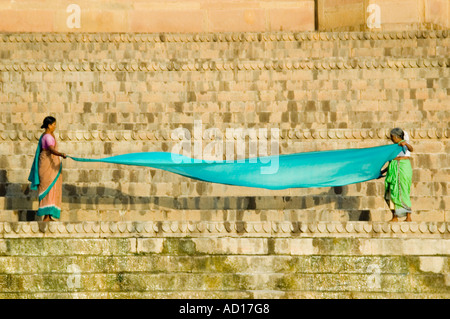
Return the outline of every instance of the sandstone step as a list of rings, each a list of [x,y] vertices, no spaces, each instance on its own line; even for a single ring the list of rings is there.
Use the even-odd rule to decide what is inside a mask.
[[[450,198],[448,190],[448,131],[450,75],[450,39],[448,30],[439,31],[373,32],[298,32],[207,34],[0,34],[0,254],[0,298],[40,297],[161,298],[374,298],[450,298],[449,274]],[[65,162],[61,220],[50,223],[36,221],[37,195],[29,189],[27,178],[40,130],[35,122],[52,112],[59,120],[58,141],[74,153],[93,158],[136,151],[168,151],[178,140],[171,140],[170,131],[181,125],[192,129],[193,119],[201,119],[205,127],[279,127],[281,131],[280,153],[374,146],[386,142],[390,127],[401,126],[411,134],[415,151],[413,155],[412,222],[388,223],[392,215],[383,199],[383,180],[333,188],[272,191],[201,183],[159,170],[127,167],[126,171],[112,165]],[[80,286],[68,285],[75,276]]]
[[[60,254],[45,255],[39,256],[30,253],[38,248],[31,238],[28,250],[18,250],[15,242],[11,240],[12,246],[10,252],[0,257],[0,274],[8,273],[14,275],[38,273],[42,275],[66,275],[70,273],[66,269],[72,264],[77,264],[81,273],[91,275],[102,272],[109,273],[125,272],[132,267],[134,274],[152,272],[156,274],[186,274],[217,273],[228,274],[236,272],[243,274],[285,274],[292,273],[302,275],[318,273],[358,275],[371,274],[370,265],[376,264],[383,267],[383,274],[400,275],[420,273],[419,258],[412,256],[368,256],[364,258],[357,256],[335,255],[298,255],[294,256],[284,255],[212,255],[138,254],[126,256],[121,255],[93,255],[67,255],[65,251]]]
[[[283,148],[299,148],[297,152],[304,150],[299,143],[304,140],[308,141],[312,139],[334,141],[340,143],[344,140],[354,143],[361,141],[365,145],[370,141],[385,139],[388,132],[378,136],[378,131],[387,131],[398,125],[408,132],[418,131],[413,139],[444,140],[442,144],[445,148],[445,139],[448,134],[448,129],[446,122],[442,120],[449,112],[437,111],[431,111],[422,114],[422,121],[417,114],[417,119],[413,121],[404,120],[396,122],[374,122],[373,118],[367,121],[349,125],[348,121],[344,120],[347,115],[339,114],[343,121],[317,123],[311,122],[289,123],[291,122],[274,123],[250,121],[251,115],[245,115],[250,119],[243,123],[227,122],[212,112],[201,117],[193,115],[176,124],[161,124],[129,123],[115,124],[108,122],[101,124],[97,121],[99,117],[86,115],[82,116],[60,115],[60,119],[70,121],[72,130],[58,140],[62,143],[70,143],[81,156],[82,143],[96,143],[101,148],[95,150],[95,156],[107,155],[113,152],[124,152],[125,143],[127,139],[137,140],[136,148],[146,152],[159,151],[167,151],[168,147],[162,148],[167,143],[178,143],[180,139],[172,139],[171,133],[177,128],[184,128],[193,134],[194,121],[201,120],[204,128],[211,128],[216,119],[215,127],[224,132],[228,129],[240,128],[245,129],[265,129],[269,131],[275,128],[279,130],[281,139],[285,138],[286,142],[282,144]],[[23,144],[30,149],[34,148],[42,132],[38,128],[40,123],[21,124],[17,123],[0,123],[5,131],[13,131],[14,137],[17,132],[25,132],[38,136]],[[324,118],[333,118],[334,114],[312,113],[311,117]],[[431,126],[427,123],[428,118],[438,120]],[[388,112],[393,116],[398,117],[399,112]],[[288,113],[284,114],[277,114],[273,116],[292,116]],[[80,119],[93,121],[89,124],[80,121]],[[268,120],[272,116],[268,113],[263,115]],[[81,135],[81,132],[91,129],[88,133]],[[125,133],[112,133],[116,129]],[[43,118],[47,115],[43,112],[43,116],[38,118]],[[210,141],[206,140],[203,147]],[[287,143],[287,140],[292,140],[292,143]],[[116,118],[122,116],[118,113]],[[11,138],[5,137],[6,141]],[[340,145],[333,143],[329,145]],[[13,148],[17,146],[10,144]],[[294,113],[295,118],[299,118]],[[285,152],[284,149],[279,152]]]
[[[0,71],[40,72],[45,71],[63,72],[65,80],[78,81],[78,72],[98,72],[111,71],[123,73],[108,75],[117,79],[125,80],[126,73],[131,71],[141,78],[146,75],[138,75],[142,72],[167,71],[170,74],[150,74],[159,78],[166,78],[175,74],[180,78],[188,76],[193,80],[197,79],[191,76],[193,72],[201,72],[201,78],[205,78],[205,72],[208,79],[218,79],[218,77],[241,77],[261,73],[261,71],[295,71],[302,70],[309,71],[311,76],[319,76],[318,72],[326,70],[331,73],[346,70],[362,70],[366,73],[383,70],[386,74],[388,69],[392,71],[407,70],[404,72],[414,72],[423,68],[444,69],[450,64],[447,57],[443,56],[423,58],[366,57],[347,58],[343,57],[309,59],[305,58],[289,59],[284,58],[278,59],[237,60],[209,59],[198,61],[189,60],[163,61],[157,61],[147,62],[138,60],[122,61],[112,61],[104,60],[90,63],[79,61],[72,62],[45,60],[6,61],[0,65]],[[306,76],[297,71],[293,76],[302,79]],[[275,80],[281,75],[277,72],[274,76]],[[219,75],[212,73],[220,71]],[[350,78],[344,75],[343,79]],[[41,77],[39,73],[36,77]]]
[[[115,33],[105,33],[102,39],[89,38],[91,34],[81,33],[42,33],[38,32],[28,33],[0,33],[0,42],[4,48],[18,48],[25,50],[38,46],[47,49],[54,48],[61,52],[81,49],[88,51],[106,51],[112,48],[119,51],[126,49],[131,50],[159,50],[166,47],[168,51],[175,49],[197,51],[203,50],[238,49],[256,48],[263,47],[271,50],[292,48],[301,49],[331,48],[336,47],[349,48],[375,48],[410,47],[430,47],[439,45],[446,46],[450,45],[448,30],[442,30],[435,34],[421,35],[417,34],[411,35],[407,38],[397,35],[390,36],[386,33],[370,32],[365,33],[357,32],[342,32],[342,36],[347,38],[312,39],[307,37],[313,36],[326,37],[333,37],[337,34],[326,32],[300,32],[296,34],[288,31],[279,33],[279,36],[288,38],[273,37],[274,34],[263,34],[259,39],[255,39],[252,33],[245,32],[238,34],[246,39],[234,39],[228,38],[199,40],[192,37],[197,35],[187,33],[181,34],[164,34],[168,41],[161,41],[157,38],[159,34],[148,33],[144,34],[134,33],[127,39],[117,39]],[[209,35],[218,37],[227,36],[226,33],[213,33]],[[65,38],[58,41],[57,36]],[[142,37],[147,37],[141,41]],[[101,35],[98,33],[93,36]]]
[[[342,245],[349,238],[363,241],[376,242],[378,246],[369,246],[361,247],[373,253],[377,250],[395,251],[395,247],[383,246],[381,238],[389,239],[395,242],[406,238],[413,239],[407,246],[399,248],[397,253],[386,255],[400,255],[402,249],[405,256],[413,254],[410,248],[423,249],[414,246],[420,239],[446,239],[450,231],[449,222],[396,222],[374,221],[315,221],[309,222],[275,221],[156,221],[100,221],[64,222],[59,221],[49,222],[32,221],[24,222],[0,222],[1,253],[10,252],[13,246],[5,246],[3,241],[9,238],[13,239],[15,255],[20,255],[20,251],[34,250],[43,251],[47,248],[39,244],[43,238],[53,239],[48,244],[64,243],[66,239],[81,247],[73,246],[72,249],[85,248],[85,244],[89,245],[85,238],[92,238],[93,255],[119,255],[140,252],[155,252],[182,255],[189,255],[196,250],[206,253],[221,255],[221,250],[227,250],[226,246],[216,246],[229,240],[235,240],[240,248],[234,254],[257,255],[266,255],[269,249],[273,251],[274,247],[261,246],[253,249],[263,242],[271,244],[267,239],[274,238],[278,243],[276,248],[280,255],[345,255],[359,256],[361,251],[353,250],[347,251],[349,247],[313,245],[311,238],[321,238],[322,242],[333,241],[334,236]],[[440,244],[422,251],[426,255],[439,255],[443,252],[449,252],[444,240]],[[64,246],[54,246],[62,249],[50,252],[50,255],[58,255],[60,251],[64,252]],[[303,242],[306,246],[295,246]],[[28,242],[30,246],[20,244]],[[251,246],[245,247],[245,242]],[[108,249],[103,254],[102,249]],[[34,256],[41,256],[37,252]]]
[[[132,210],[128,209],[119,210],[115,209],[64,209],[61,213],[60,221],[64,222],[99,221],[156,221],[160,220],[173,221],[213,221],[217,222],[222,221],[274,221],[308,222],[331,221],[389,221],[392,217],[392,213],[387,209],[349,209],[345,210],[341,209],[316,209],[312,208],[306,209],[274,209],[266,210],[262,209],[252,210],[237,210],[233,209],[211,210],[199,210],[193,209],[187,210],[183,209],[179,210],[155,209],[142,210],[137,208]],[[412,219],[417,222],[441,222],[450,221],[450,214],[448,210],[419,209],[413,209]],[[17,209],[13,210],[0,210],[0,222],[37,221],[41,220],[41,217],[36,216],[37,207],[32,209],[24,210]]]
[[[205,291],[198,290],[194,291],[142,291],[138,292],[134,291],[116,292],[68,292],[64,291],[52,292],[14,292],[0,293],[0,299],[226,299],[234,299],[336,299],[424,299],[424,293],[404,292],[381,292],[377,291],[365,292],[343,291],[310,291],[298,290],[280,291],[268,290],[238,291],[234,290],[222,291]],[[427,292],[426,297],[432,299],[448,299],[448,293],[435,293]]]
[[[419,47],[415,44],[400,42],[393,47],[390,41],[387,45],[379,44],[379,46],[361,48],[356,45],[352,47],[341,47],[335,44],[332,46],[324,45],[314,48],[309,48],[299,43],[295,43],[295,47],[291,48],[287,47],[275,48],[270,49],[266,46],[256,47],[252,45],[243,46],[223,46],[217,45],[204,48],[197,46],[193,48],[176,46],[172,48],[166,46],[156,49],[142,46],[137,49],[124,48],[120,49],[109,48],[107,55],[104,48],[89,49],[82,46],[65,48],[60,46],[45,47],[36,45],[23,47],[15,45],[3,45],[0,54],[4,63],[10,61],[29,61],[30,58],[41,61],[55,61],[64,62],[68,60],[74,62],[93,61],[103,61],[107,59],[124,62],[137,60],[158,62],[175,61],[206,61],[214,59],[232,60],[241,59],[271,59],[304,58],[315,59],[335,57],[351,58],[356,57],[392,57],[429,58],[449,55],[450,45],[437,43],[433,46]]]
[[[378,90],[391,94],[401,90],[415,95],[405,95],[405,98],[420,98],[425,92],[432,93],[450,88],[450,81],[443,72],[444,77],[410,78],[393,79],[389,82],[385,79],[364,78],[354,79],[315,79],[313,74],[305,75],[305,80],[293,79],[275,80],[257,79],[253,81],[246,80],[236,81],[236,79],[199,81],[192,82],[176,80],[169,82],[156,79],[149,82],[143,82],[137,81],[136,76],[132,74],[127,75],[125,87],[106,78],[95,81],[93,73],[80,73],[76,82],[65,83],[61,81],[47,82],[42,81],[43,74],[32,76],[33,72],[24,75],[28,87],[24,87],[22,92],[39,92],[45,89],[49,90],[48,95],[52,96],[56,93],[71,91],[76,92],[88,92],[95,94],[110,91],[115,93],[113,98],[134,101],[137,96],[147,96],[142,93],[152,93],[148,90],[161,91],[170,95],[175,92],[186,91],[190,94],[204,92],[217,92],[224,91],[228,92],[253,91],[265,94],[276,91],[276,96],[282,96],[290,100],[299,97],[303,98],[308,97],[308,92],[321,92],[325,90],[333,90],[337,92],[351,91],[353,95],[359,92]],[[3,73],[2,77],[4,81],[0,87],[0,92],[7,93],[17,92],[19,83],[22,83],[23,79],[14,74]],[[222,101],[213,100],[207,102],[222,104]],[[312,78],[305,81],[308,76]],[[363,94],[360,98],[365,98]]]
[[[181,177],[170,175],[161,170],[157,170],[150,173],[147,169],[122,171],[103,169],[88,169],[87,173],[76,174],[80,169],[66,168],[66,176],[64,176],[63,195],[68,198],[83,196],[97,196],[105,199],[109,197],[117,198],[126,197],[136,197],[136,201],[141,197],[163,198],[169,195],[168,190],[172,190],[172,197],[181,199],[201,195],[216,198],[226,194],[238,198],[252,199],[260,201],[267,197],[271,197],[277,202],[289,202],[301,200],[303,196],[309,197],[313,200],[318,202],[320,197],[331,196],[334,201],[339,197],[353,196],[368,197],[378,196],[384,193],[384,181],[380,179],[338,187],[316,188],[300,188],[281,190],[258,189],[258,193],[256,197],[254,188],[247,188],[189,180],[179,183]],[[413,177],[412,188],[412,194],[417,198],[424,196],[448,196],[448,185],[445,180],[437,181],[422,181]],[[5,197],[18,196],[28,200],[37,194],[30,190],[30,183],[11,183],[5,178],[0,181],[3,185],[0,196]],[[421,169],[414,169],[413,173],[420,174],[428,171]],[[129,182],[119,182],[118,177],[132,181]],[[105,180],[105,182],[98,182],[98,180]],[[143,191],[138,188],[144,187]]]
[[[438,33],[425,35],[414,34],[408,35],[401,35],[385,33],[379,38],[369,33],[343,33],[339,35],[335,33],[317,33],[312,36],[318,36],[318,40],[308,39],[312,33],[282,33],[271,40],[272,34],[265,36],[258,35],[259,39],[254,38],[255,34],[248,33],[239,35],[255,39],[243,40],[223,39],[218,41],[213,39],[215,34],[207,35],[205,41],[196,41],[188,35],[167,35],[171,40],[160,42],[159,35],[137,35],[131,36],[138,41],[123,39],[115,39],[115,35],[108,34],[101,38],[95,39],[85,35],[84,39],[71,35],[55,35],[29,34],[3,35],[0,39],[3,44],[2,58],[16,59],[21,57],[26,58],[37,55],[41,58],[50,55],[58,59],[67,59],[80,58],[80,54],[88,60],[105,58],[105,52],[110,52],[109,56],[116,59],[128,58],[137,56],[141,58],[167,56],[171,58],[183,57],[194,58],[215,58],[219,56],[227,57],[227,52],[230,57],[249,57],[273,55],[281,57],[295,56],[295,52],[300,52],[301,56],[316,56],[321,57],[331,55],[399,55],[403,56],[420,54],[425,56],[438,54],[447,55],[450,43],[447,32],[443,31]],[[42,36],[47,36],[48,41],[43,41]],[[139,41],[143,37],[148,37],[143,41]],[[354,39],[337,39],[341,37]],[[282,53],[290,50],[289,54]],[[284,36],[291,39],[282,39]],[[331,39],[319,39],[328,37]]]
[[[125,273],[120,275],[114,274],[80,274],[80,284],[86,292],[119,292],[128,291],[147,292],[224,291],[293,290],[335,292],[342,290],[368,293],[374,290],[367,287],[367,283],[371,278],[372,274],[357,275],[353,274],[233,274],[220,274],[212,273],[204,274],[180,273],[174,274],[154,273]],[[389,293],[394,293],[399,290],[408,291],[425,294],[429,293],[447,295],[449,289],[443,285],[442,274],[405,276],[404,274],[397,275],[385,274],[379,276],[382,283],[381,287],[376,290]],[[67,279],[70,274],[22,274],[20,275],[0,275],[0,284],[9,288],[1,289],[7,292],[19,292],[23,289],[29,292],[40,293],[48,291],[57,291],[67,289]]]
[[[335,191],[329,188],[308,193],[304,190],[268,190],[256,188],[245,188],[234,186],[202,182],[161,170],[150,168],[143,168],[139,169],[104,163],[97,166],[82,165],[72,162],[66,162],[64,174],[69,174],[64,190],[68,196],[90,194],[94,191],[99,191],[98,195],[102,197],[128,196],[134,193],[136,197],[159,196],[181,196],[186,193],[203,195],[212,194],[219,196],[225,193],[231,196],[257,196],[254,191],[266,196],[271,195],[283,196],[328,194],[336,195],[337,191],[350,190],[347,196],[356,191],[369,196],[382,193],[383,180],[376,180],[357,184],[366,186],[352,186]],[[413,170],[413,183],[423,182],[437,190],[442,189],[442,196],[449,193],[444,193],[447,188],[441,184],[447,182],[450,172],[448,168],[438,169],[434,167],[439,164],[445,163],[449,156],[445,154],[433,157],[424,154],[415,156],[412,160]],[[15,186],[8,186],[20,193],[30,197],[27,180],[32,162],[31,158],[20,167],[1,171],[4,182]],[[92,158],[110,156],[129,152],[150,151],[145,149],[139,148],[135,149],[123,149],[112,154],[103,154],[93,155]],[[306,151],[305,147],[291,150],[285,154]],[[4,185],[0,194],[6,194],[6,185]],[[372,193],[368,194],[363,191],[367,190],[367,184]],[[78,187],[78,183],[89,183]],[[355,148],[363,145],[355,143]],[[92,179],[87,175],[92,172]],[[376,183],[377,186],[373,186],[369,183]],[[95,176],[102,177],[99,181]],[[128,177],[132,180],[122,180]],[[414,195],[420,197],[420,192]],[[312,147],[309,151],[316,151]],[[74,149],[75,154],[80,154]],[[138,187],[144,187],[141,191]],[[80,172],[81,168],[85,172]]]
[[[299,130],[308,130],[314,134],[316,130],[335,129],[343,129],[366,130],[389,130],[392,126],[392,120],[403,125],[405,130],[429,130],[434,129],[440,131],[447,128],[445,119],[450,113],[447,108],[450,100],[439,99],[422,101],[408,100],[398,100],[397,109],[390,108],[397,101],[364,101],[354,102],[342,103],[337,100],[273,102],[231,102],[220,104],[213,103],[197,104],[185,104],[181,102],[179,106],[166,106],[153,113],[142,113],[138,116],[133,114],[135,107],[128,107],[122,111],[120,106],[115,107],[115,102],[109,109],[97,114],[86,114],[79,111],[83,108],[79,103],[74,106],[76,112],[61,116],[63,121],[71,125],[71,130],[65,135],[82,134],[85,130],[91,139],[89,131],[104,135],[115,125],[116,131],[128,131],[129,135],[138,133],[143,136],[151,134],[157,138],[156,133],[160,133],[162,139],[167,140],[173,138],[164,131],[168,129],[185,128],[190,130],[195,126],[195,121],[199,121],[202,128],[216,127],[224,130],[234,128],[246,128],[253,124],[258,124],[261,129],[277,128],[283,132]],[[10,118],[9,123],[3,123],[5,130],[15,134],[21,131],[37,133],[36,124],[29,120],[22,121],[26,116],[18,116],[13,119],[5,112],[5,118]],[[122,123],[113,124],[113,120],[122,119]],[[406,107],[423,109],[406,111]],[[361,127],[368,122],[373,122],[369,127]],[[98,108],[103,108],[102,103],[98,103]],[[429,121],[433,126],[425,126]],[[184,104],[185,112],[180,111]],[[172,110],[179,107],[179,111]],[[400,117],[404,113],[407,117]],[[200,113],[201,108],[205,111]],[[349,122],[355,120],[360,122]]]
[[[261,115],[264,120],[259,122],[254,114],[246,116],[248,121],[243,123],[227,121],[213,112],[202,116],[203,120],[195,114],[176,124],[161,124],[129,123],[115,124],[108,122],[96,124],[96,116],[78,116],[62,115],[60,119],[70,121],[72,130],[58,140],[66,145],[70,144],[78,154],[82,154],[83,143],[99,144],[100,148],[95,150],[97,156],[108,155],[127,152],[131,147],[124,142],[133,135],[137,143],[135,148],[141,151],[167,151],[169,147],[179,143],[180,139],[173,139],[171,133],[177,128],[185,128],[193,135],[194,121],[202,121],[204,129],[211,128],[215,120],[215,127],[224,132],[228,129],[267,129],[268,133],[272,129],[279,129],[281,141],[285,138],[281,152],[291,153],[291,149],[299,149],[294,152],[305,151],[300,144],[304,140],[327,140],[338,147],[343,140],[347,140],[348,144],[360,142],[368,147],[377,145],[366,145],[371,141],[379,140],[387,141],[384,132],[380,137],[367,130],[383,131],[389,130],[396,126],[402,127],[408,132],[415,130],[419,131],[413,139],[443,139],[441,146],[446,147],[445,140],[448,130],[447,122],[443,120],[448,112],[442,111],[432,111],[418,116],[414,121],[402,120],[391,122],[376,121],[379,117],[375,113],[370,119],[367,114],[366,121],[354,124],[350,127],[345,114],[336,115],[317,112],[304,112],[308,118],[308,122],[299,121],[298,123],[288,122],[277,123],[269,122],[272,115],[268,113]],[[15,123],[0,123],[5,131],[22,132],[29,132],[38,136],[35,140],[23,143],[30,149],[34,148],[38,139],[42,132],[36,128],[40,123],[19,124]],[[298,112],[288,112],[273,114],[274,119],[283,117],[299,119]],[[338,116],[343,120],[334,122],[325,122],[327,118],[333,118]],[[393,117],[400,118],[401,112],[388,112]],[[127,133],[117,133],[117,138],[110,134],[116,129]],[[438,119],[431,127],[427,119]],[[93,123],[87,124],[80,119],[93,121]],[[210,140],[206,139],[202,146],[207,146]],[[314,117],[322,120],[313,122]],[[81,135],[87,129],[92,131]],[[43,113],[41,118],[45,118],[47,113]],[[11,143],[11,148],[18,147]],[[170,117],[159,117],[165,120]],[[116,112],[115,118],[120,117]],[[387,116],[380,113],[380,117]],[[307,150],[311,148],[307,144]],[[103,140],[99,141],[100,135]],[[108,137],[108,132],[112,138]]]
[[[237,112],[222,115],[212,112],[205,114],[200,119],[198,115],[187,116],[176,125],[172,124],[161,125],[140,123],[129,123],[115,124],[111,122],[98,124],[94,123],[86,124],[80,121],[76,123],[76,116],[70,125],[73,131],[67,134],[67,141],[64,137],[58,140],[66,147],[70,144],[79,155],[84,144],[90,143],[97,144],[101,147],[102,153],[106,155],[119,152],[123,153],[132,146],[126,144],[126,138],[137,132],[142,136],[133,139],[138,143],[135,148],[144,151],[166,151],[171,147],[179,144],[183,137],[178,135],[172,138],[175,129],[179,128],[188,130],[192,138],[193,134],[194,121],[201,121],[205,130],[213,127],[211,123],[216,123],[215,128],[221,130],[215,135],[218,137],[222,136],[229,130],[243,129],[243,133],[247,134],[245,130],[256,130],[261,129],[270,132],[273,128],[286,135],[280,135],[280,144],[283,148],[282,152],[287,152],[284,148],[299,148],[299,151],[303,150],[299,144],[305,135],[309,139],[326,140],[319,135],[328,136],[327,130],[343,130],[336,135],[331,131],[332,138],[327,138],[331,145],[340,146],[340,139],[347,139],[349,144],[364,139],[364,143],[371,140],[389,142],[384,136],[380,137],[361,136],[369,129],[380,130],[391,129],[398,126],[409,132],[415,129],[421,129],[424,136],[419,138],[427,138],[430,127],[428,120],[437,119],[433,124],[432,128],[447,135],[447,122],[442,119],[450,112],[442,111],[432,111],[428,114],[417,115],[416,119],[410,120],[406,119],[393,122],[376,121],[387,116],[400,117],[401,112],[387,112],[379,115],[375,112],[355,115],[350,117],[364,120],[349,127],[348,115],[337,112],[327,114],[319,112],[267,112],[257,115],[245,114],[244,110],[241,114]],[[17,124],[4,124],[4,130],[18,132],[29,131],[38,134],[38,139],[42,132],[36,129],[41,123]],[[112,140],[100,141],[96,137],[100,134],[104,136],[106,132],[110,132],[114,129],[128,131],[123,139],[120,134],[117,139]],[[96,136],[94,141],[90,132],[79,139],[75,134],[91,128]],[[176,115],[154,115],[164,121],[178,116]],[[292,119],[298,122],[285,122],[279,123],[273,122],[280,118]],[[204,147],[212,140],[204,138],[202,145]],[[95,117],[83,116],[78,118],[87,120]],[[36,146],[32,140],[29,146],[30,150]],[[327,122],[328,119],[339,118],[336,122]],[[63,120],[69,120],[69,116],[59,116]],[[445,139],[440,146],[445,147]],[[245,122],[238,122],[240,117]],[[352,139],[351,134],[357,136]],[[19,147],[12,144],[11,147]]]
[[[160,102],[177,103],[176,107],[181,110],[183,106],[187,106],[194,103],[202,103],[210,105],[220,105],[233,102],[237,103],[264,102],[263,106],[269,106],[288,101],[296,101],[298,106],[327,101],[334,104],[344,101],[348,101],[349,108],[357,103],[361,105],[361,111],[365,110],[364,101],[378,101],[387,103],[414,104],[421,100],[429,100],[444,104],[441,110],[447,110],[448,87],[436,88],[388,88],[378,85],[357,84],[363,86],[359,89],[347,88],[340,88],[334,89],[326,86],[314,89],[310,88],[291,88],[279,93],[276,86],[269,89],[258,89],[252,84],[247,86],[237,87],[233,90],[220,91],[219,88],[205,88],[197,91],[173,92],[164,92],[164,88],[152,87],[153,92],[133,92],[132,82],[125,92],[120,88],[121,84],[117,81],[114,86],[105,87],[105,91],[114,93],[112,102],[120,103],[129,102]],[[37,97],[32,93],[23,91],[20,95],[16,83],[3,84],[3,93],[16,92],[17,96],[6,101],[5,107],[1,113],[10,113],[9,109],[14,106],[15,99],[19,99],[34,101]],[[83,113],[86,109],[85,95],[92,92],[87,91],[75,93],[77,97],[74,112]],[[54,100],[63,90],[40,95],[39,99]],[[370,110],[378,111],[378,104],[369,105]],[[139,110],[139,105],[132,105],[131,107]],[[36,86],[35,92],[40,92],[40,88]],[[118,105],[109,105],[110,109]],[[424,110],[429,110],[426,103]],[[312,108],[305,108],[306,112]],[[329,107],[326,111],[333,111]],[[192,111],[192,110],[187,109],[183,111]],[[133,111],[132,108],[126,111]]]
[[[401,78],[397,77],[386,82],[388,76],[396,73],[386,73],[385,78],[370,78],[366,77],[337,79],[333,78],[314,78],[314,74],[311,75],[311,71],[296,70],[306,78],[302,79],[289,78],[283,79],[238,79],[234,78],[224,79],[199,79],[192,82],[174,78],[170,83],[154,76],[150,83],[139,81],[140,76],[149,77],[152,75],[131,72],[126,74],[125,88],[133,92],[147,92],[149,88],[166,92],[177,92],[188,89],[190,91],[238,91],[255,90],[259,91],[268,90],[280,90],[279,94],[286,94],[290,91],[303,91],[332,89],[351,90],[362,90],[370,88],[389,89],[408,89],[449,88],[450,81],[445,75],[446,70],[441,68],[437,71],[442,72],[443,77],[437,76],[430,76],[438,69],[425,67],[415,72],[404,72]],[[98,77],[94,72],[79,72],[77,81],[70,83],[63,83],[64,77],[58,78],[50,73],[26,73],[22,74],[3,72],[0,77],[3,81],[0,90],[6,92],[19,89],[13,84],[20,83],[24,80],[31,85],[30,89],[37,88],[44,88],[43,80],[55,80],[45,82],[46,88],[52,92],[64,92],[68,90],[94,93],[103,92],[103,87],[95,83],[107,83],[111,89],[120,87],[113,83],[118,78],[107,73],[98,73]],[[132,86],[126,84],[131,81]],[[345,69],[340,72],[345,74]],[[416,75],[421,77],[411,78]],[[285,97],[292,98],[290,95]],[[426,72],[430,73],[429,77]],[[219,103],[218,101],[210,101]]]
[[[286,297],[360,298],[369,297],[421,298],[425,297],[448,298],[450,292],[447,279],[449,272],[448,242],[450,231],[450,223],[430,222],[391,223],[381,222],[248,222],[206,221],[100,222],[0,222],[0,297],[5,298],[32,297],[48,298],[55,297],[113,298],[124,297],[166,297],[250,298],[255,297],[281,298]]]

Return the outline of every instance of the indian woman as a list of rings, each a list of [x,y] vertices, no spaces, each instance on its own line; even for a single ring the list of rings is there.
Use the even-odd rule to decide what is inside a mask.
[[[37,216],[43,216],[43,221],[52,221],[60,218],[62,195],[62,164],[60,157],[66,158],[67,155],[58,151],[57,143],[54,134],[56,127],[56,119],[51,116],[47,116],[43,121],[41,128],[45,130],[39,140],[35,156],[28,180],[31,181],[31,190],[38,190],[39,198],[39,208],[37,212]]]
[[[411,152],[413,152],[413,148],[409,143],[408,134],[400,128],[393,128],[390,133],[390,138],[392,142],[402,146],[402,151],[388,164],[387,168],[382,171],[382,173],[386,172],[385,185],[385,193],[384,197],[393,214],[392,221],[398,221],[399,217],[406,217],[406,221],[411,221],[411,203],[410,196],[412,181],[412,169],[410,161]]]

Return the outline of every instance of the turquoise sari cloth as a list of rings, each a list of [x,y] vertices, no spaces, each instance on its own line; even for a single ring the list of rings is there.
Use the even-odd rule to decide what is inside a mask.
[[[336,150],[299,153],[284,155],[260,157],[231,161],[211,161],[195,159],[178,154],[163,152],[154,152],[132,153],[98,159],[92,159],[71,157],[74,161],[87,162],[99,162],[150,167],[167,171],[197,180],[230,185],[273,189],[324,187],[340,186],[362,182],[380,177],[380,170],[386,162],[392,160],[401,150],[401,146],[394,144],[369,148]]]
[[[31,183],[31,187],[30,185],[31,190],[37,190],[40,183],[39,176],[39,156],[41,152],[41,142],[44,135],[43,133],[40,137],[35,154],[35,155],[29,175],[28,179]]]
[[[39,156],[42,150],[41,144],[44,134],[42,134],[39,139],[35,154],[35,155],[29,175],[28,179],[31,183],[30,188],[32,190],[38,190],[38,187],[40,183],[39,174]],[[51,189],[55,184],[61,173],[62,169],[62,162],[61,164],[58,173],[53,181],[50,185],[44,192],[39,195],[39,201],[40,201],[48,194]]]

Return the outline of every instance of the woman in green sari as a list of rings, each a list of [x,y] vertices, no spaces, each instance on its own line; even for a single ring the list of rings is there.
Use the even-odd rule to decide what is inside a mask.
[[[399,144],[403,149],[389,164],[381,173],[387,172],[385,182],[385,199],[393,214],[393,217],[391,221],[398,221],[398,217],[406,217],[406,221],[411,221],[411,203],[410,196],[412,180],[412,169],[410,161],[410,156],[413,151],[413,147],[408,143],[409,139],[407,133],[399,128],[393,128],[390,133],[390,137],[393,143]]]

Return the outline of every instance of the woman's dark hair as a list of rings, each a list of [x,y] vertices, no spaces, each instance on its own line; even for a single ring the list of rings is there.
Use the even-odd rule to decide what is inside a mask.
[[[399,138],[404,139],[404,131],[400,128],[395,128],[391,130],[390,133],[392,135],[398,136]]]
[[[41,127],[42,128],[46,128],[44,129],[48,128],[49,124],[50,125],[57,121],[56,120],[55,118],[51,116],[47,116],[43,121],[43,123]]]

